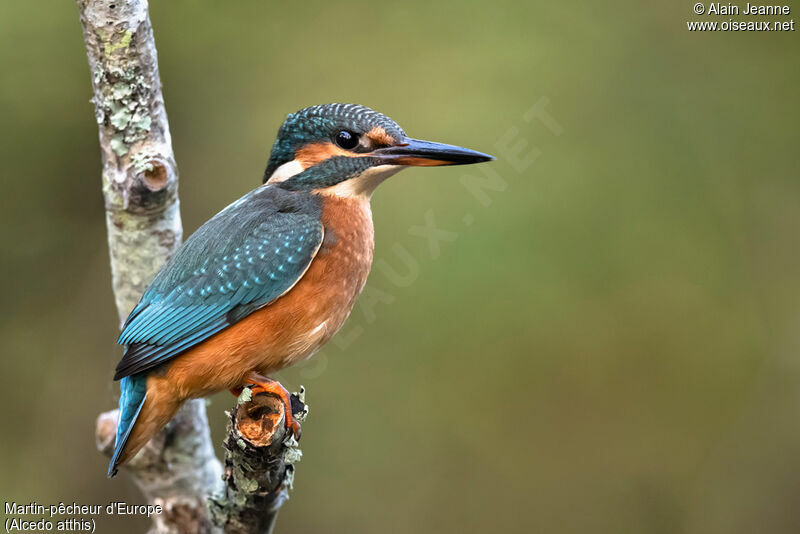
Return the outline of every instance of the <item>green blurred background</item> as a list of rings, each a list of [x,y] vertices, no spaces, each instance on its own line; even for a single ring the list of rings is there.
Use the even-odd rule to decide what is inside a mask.
[[[417,169],[391,179],[375,194],[376,263],[363,301],[337,339],[312,360],[279,376],[288,387],[307,386],[310,408],[294,495],[281,513],[278,532],[399,532],[784,533],[800,531],[800,197],[798,33],[688,33],[692,2],[415,2],[197,2],[154,1],[151,10],[179,173],[185,234],[259,182],[275,132],[286,114],[311,104],[340,101],[366,104],[395,118],[412,136],[464,145],[497,155],[490,189],[464,187],[484,176],[479,168]],[[106,460],[93,448],[94,417],[116,404],[112,370],[120,355],[105,241],[99,154],[87,63],[74,3],[37,1],[0,3],[0,44],[3,182],[0,359],[0,500],[105,504],[111,499],[142,502],[130,478],[105,479]],[[220,443],[230,395],[216,396],[210,408],[215,442]],[[143,532],[148,521],[100,519],[100,532]],[[433,247],[417,234],[427,221],[450,233]]]

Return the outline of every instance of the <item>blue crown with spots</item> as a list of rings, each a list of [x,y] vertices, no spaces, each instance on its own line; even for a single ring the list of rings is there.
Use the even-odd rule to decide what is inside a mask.
[[[401,127],[390,118],[367,107],[355,104],[324,104],[305,108],[295,113],[288,115],[278,132],[264,176],[265,182],[279,166],[294,159],[296,149],[308,143],[330,140],[341,130],[348,130],[360,135],[365,133],[376,127],[381,127],[391,136],[396,139],[404,138],[405,134]]]

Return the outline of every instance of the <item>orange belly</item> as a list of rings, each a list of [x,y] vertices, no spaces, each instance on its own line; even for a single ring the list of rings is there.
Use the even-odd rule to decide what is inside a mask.
[[[291,290],[269,305],[253,313],[230,327],[176,358],[164,371],[151,374],[147,387],[167,388],[179,399],[204,396],[214,392],[243,385],[245,377],[252,371],[267,375],[309,356],[335,334],[347,318],[367,278],[371,266],[374,242],[372,219],[368,199],[325,197],[322,212],[324,231],[323,243],[305,274]]]

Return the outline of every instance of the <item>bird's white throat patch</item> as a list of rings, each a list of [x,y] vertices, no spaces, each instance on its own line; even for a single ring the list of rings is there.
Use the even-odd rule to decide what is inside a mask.
[[[404,168],[406,166],[396,165],[381,165],[369,168],[357,176],[343,181],[333,186],[319,190],[320,193],[332,195],[345,198],[352,198],[357,197],[370,198],[375,189],[384,181]]]
[[[320,193],[346,198],[361,197],[370,198],[377,186],[394,174],[406,167],[402,165],[381,165],[370,167],[358,176],[345,180],[333,186],[316,190]],[[283,182],[305,170],[299,160],[292,160],[278,167],[266,182],[270,184]]]

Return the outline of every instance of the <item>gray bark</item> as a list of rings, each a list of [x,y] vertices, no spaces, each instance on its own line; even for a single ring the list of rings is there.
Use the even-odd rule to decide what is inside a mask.
[[[114,294],[120,322],[126,318],[160,267],[168,260],[181,243],[182,231],[178,198],[178,176],[161,89],[155,44],[146,0],[77,0],[90,69],[102,159],[102,180]],[[226,444],[237,443],[243,438],[234,418],[241,412],[254,414],[250,422],[275,434],[274,446],[252,448],[250,457],[227,453],[224,485],[221,466],[214,454],[203,400],[188,401],[168,426],[125,467],[150,503],[162,505],[165,513],[154,516],[153,533],[220,532],[219,524],[228,532],[260,532],[273,527],[278,508],[287,499],[294,463],[301,455],[292,439],[284,439],[283,426],[269,410],[264,410],[262,396],[237,403]],[[96,440],[98,449],[109,456],[113,450],[118,415],[116,410],[101,414],[97,419]],[[220,495],[212,501],[213,522],[207,506],[210,495]]]
[[[102,159],[102,179],[113,286],[120,322],[128,315],[155,274],[181,244],[182,232],[178,196],[178,177],[161,89],[156,50],[146,0],[77,0],[90,69]],[[206,506],[206,497],[219,486],[221,467],[214,455],[203,400],[186,402],[173,421],[129,465],[128,470],[149,501],[163,505],[165,513],[154,517],[156,532],[206,532],[212,529]],[[101,450],[112,448],[117,418],[117,412],[100,414],[96,435]]]
[[[227,437],[224,443],[225,451],[225,491],[211,500],[210,507],[215,522],[228,534],[272,533],[279,509],[288,498],[294,479],[294,464],[301,459],[302,453],[291,431],[286,428],[283,404],[277,396],[261,394],[251,398],[249,389],[244,389],[235,409],[229,413]],[[309,410],[304,402],[304,391],[301,387],[300,393],[291,395],[294,418],[302,424]]]

